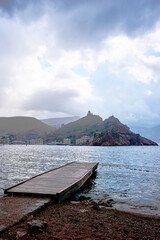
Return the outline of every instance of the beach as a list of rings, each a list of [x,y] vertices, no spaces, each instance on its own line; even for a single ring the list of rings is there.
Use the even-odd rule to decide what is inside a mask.
[[[40,146],[12,146],[8,145],[3,147],[0,152],[1,156],[1,161],[0,166],[2,170],[0,178],[1,182],[1,193],[0,206],[1,210],[0,221],[1,229],[6,229],[0,236],[0,240],[25,239],[23,240],[72,239],[131,239],[145,239],[160,240],[160,211],[159,198],[160,194],[159,183],[159,171],[160,167],[159,163],[160,147],[114,147],[110,148],[96,147]],[[90,162],[99,162],[99,164],[96,175],[91,179],[82,191],[85,196],[92,199],[79,202],[68,201],[60,204],[56,204],[48,199],[44,199],[25,197],[15,197],[3,196],[3,190],[9,187],[41,173],[58,167],[73,161],[85,161]],[[107,203],[111,198],[113,207],[107,207],[102,204],[96,204],[101,200]],[[124,212],[124,207],[128,212]]]
[[[87,240],[96,239],[148,239],[160,240],[160,217],[143,215],[124,212],[113,209],[109,207],[102,206],[98,204],[93,200],[86,200],[79,202],[66,202],[59,204],[52,203],[30,215],[24,220],[24,219],[14,226],[8,229],[0,236],[0,240],[18,239],[31,240],[35,239],[40,240],[54,239],[52,240],[69,239],[83,239]]]

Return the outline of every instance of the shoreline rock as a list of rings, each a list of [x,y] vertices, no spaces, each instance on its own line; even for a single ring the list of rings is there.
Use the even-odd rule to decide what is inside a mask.
[[[41,210],[33,215],[33,218],[29,218],[22,222],[11,228],[6,232],[0,236],[1,239],[9,240],[10,239],[16,239],[31,240],[35,239],[39,240],[56,239],[62,240],[63,239],[116,239],[149,239],[147,240],[157,239],[158,240],[160,235],[160,217],[159,219],[127,213],[121,212],[113,209],[109,209],[104,207],[99,209],[92,208],[91,206],[100,206],[92,199],[83,201],[78,204],[73,204],[68,202],[60,204],[52,204]],[[31,231],[28,228],[28,220],[34,224],[35,222],[41,223],[45,223],[45,226],[42,231]],[[106,203],[102,201],[100,204]]]

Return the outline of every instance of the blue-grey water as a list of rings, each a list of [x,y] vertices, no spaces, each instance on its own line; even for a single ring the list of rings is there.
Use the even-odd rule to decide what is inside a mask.
[[[114,207],[123,210],[127,210],[142,213],[156,215],[160,215],[160,146],[108,147],[67,146],[27,145],[29,146],[21,145],[0,145],[0,196],[4,195],[2,190],[38,174],[73,161],[90,161],[99,162],[96,178],[92,180],[89,188],[85,190],[85,194],[97,200],[106,200],[113,199],[115,202]]]

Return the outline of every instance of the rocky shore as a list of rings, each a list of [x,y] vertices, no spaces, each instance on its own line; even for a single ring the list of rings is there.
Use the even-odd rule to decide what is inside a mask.
[[[10,228],[2,234],[0,236],[0,240],[22,239],[27,240],[44,240],[77,239],[81,240],[102,239],[106,240],[109,239],[149,239],[160,240],[160,217],[142,216],[142,215],[127,213],[119,211],[112,209],[111,204],[107,202],[106,203],[101,201],[97,204],[95,201],[90,199],[79,202],[68,202],[60,204],[55,204],[53,203],[40,210],[14,226]]]

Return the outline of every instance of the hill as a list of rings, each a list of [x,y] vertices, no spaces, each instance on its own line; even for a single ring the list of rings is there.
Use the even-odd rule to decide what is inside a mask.
[[[43,123],[35,118],[29,117],[0,117],[0,137],[4,139],[8,137],[11,141],[11,138],[15,140],[19,140],[23,141],[27,139],[34,139],[40,137],[42,137],[47,134],[54,132],[55,129]]]
[[[157,145],[156,143],[152,141],[130,131],[129,127],[123,124],[116,118],[112,116],[113,117],[110,117],[103,122],[104,127],[100,135],[97,136],[90,144],[90,145],[97,146],[130,146],[149,145]]]
[[[60,128],[63,124],[67,124],[71,122],[73,122],[79,119],[81,117],[77,116],[73,116],[73,117],[58,118],[54,118],[42,119],[41,121],[46,124],[55,128]]]
[[[148,139],[142,137],[138,134],[133,133],[129,128],[129,127],[123,124],[116,118],[112,116],[107,119],[103,121],[101,117],[97,115],[93,115],[90,110],[86,116],[72,123],[67,124],[63,126],[59,129],[54,132],[52,136],[51,134],[46,141],[49,142],[55,141],[63,144],[64,139],[69,139],[71,144],[82,145],[105,146],[118,146],[141,145],[157,145],[156,143]]]
[[[94,134],[94,131],[99,128],[99,126],[102,122],[102,118],[97,115],[93,115],[89,110],[87,116],[84,117],[79,119],[79,120],[73,122],[62,126],[60,129],[56,130],[52,136],[49,137],[51,138],[47,140],[51,141],[56,140],[61,141],[65,138],[70,138],[74,144],[75,139],[77,139],[85,135],[86,135],[90,136]]]
[[[86,116],[77,120],[78,121],[71,122],[65,125],[58,129],[56,129],[40,121],[35,118],[29,117],[0,117],[0,143],[14,143],[43,144],[43,143],[47,144],[51,143],[56,144],[65,144],[80,145],[103,146],[111,146],[148,145],[157,145],[156,143],[150,140],[132,132],[129,127],[123,124],[116,118],[112,116],[107,119],[103,121],[101,117],[93,114],[89,110]]]

